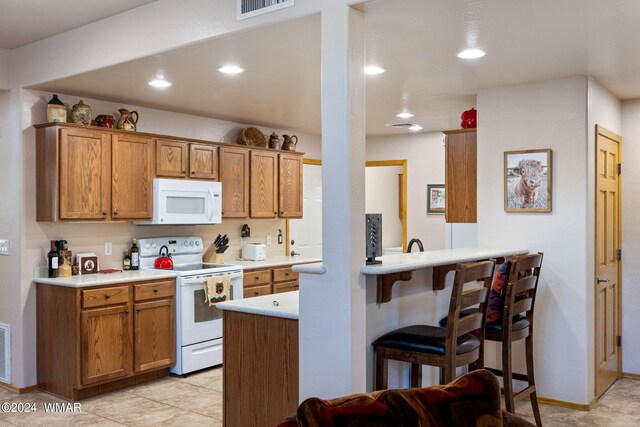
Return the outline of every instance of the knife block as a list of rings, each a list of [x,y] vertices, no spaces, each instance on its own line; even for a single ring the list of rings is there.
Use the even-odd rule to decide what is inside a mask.
[[[216,247],[212,242],[204,253],[202,258],[204,263],[215,263],[220,264],[224,263],[224,253],[216,253]]]

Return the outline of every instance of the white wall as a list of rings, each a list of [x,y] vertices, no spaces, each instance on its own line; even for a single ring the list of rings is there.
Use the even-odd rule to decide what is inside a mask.
[[[399,215],[399,174],[402,174],[403,170],[402,166],[385,166],[383,167],[366,167],[365,174],[365,187],[366,185],[365,207],[366,213],[378,213],[382,214],[382,238],[381,243],[383,248],[402,246],[402,222]]]
[[[4,49],[0,49],[0,91],[7,90],[10,88],[10,69],[9,65],[10,51]]]
[[[407,160],[407,239],[418,238],[423,242],[425,250],[443,249],[445,245],[445,222],[444,215],[426,215],[427,184],[444,184],[444,136],[441,132],[417,133],[416,134],[374,137],[367,138],[366,155],[366,161],[379,160]]]
[[[482,246],[514,245],[527,247],[532,251],[543,251],[545,256],[536,304],[535,325],[535,347],[536,383],[539,396],[584,404],[589,403],[593,397],[593,327],[592,316],[593,306],[588,306],[592,271],[587,268],[593,250],[587,239],[588,202],[587,189],[587,80],[584,76],[537,83],[482,90],[478,95],[479,126],[478,131],[478,244]],[[551,147],[553,151],[553,211],[549,213],[505,213],[503,206],[503,151]]]
[[[640,196],[638,192],[640,185],[640,169],[636,166],[640,159],[640,100],[631,100],[622,102],[622,160],[623,164],[622,183],[623,192],[622,197],[622,249],[623,253],[622,272],[622,338],[623,372],[640,374],[640,319],[640,261],[640,222],[637,217],[640,210]]]
[[[131,223],[98,224],[78,223],[35,223],[35,131],[32,125],[46,121],[46,104],[51,97],[50,93],[21,89],[22,103],[17,104],[22,111],[22,119],[15,113],[11,123],[21,123],[20,132],[17,137],[2,141],[3,161],[7,161],[13,179],[3,187],[7,203],[2,205],[14,211],[7,217],[16,216],[16,206],[22,205],[22,215],[12,219],[6,229],[18,231],[18,220],[22,225],[22,233],[12,238],[22,242],[20,273],[5,289],[19,299],[12,307],[20,312],[11,319],[12,326],[24,329],[24,333],[17,336],[24,339],[24,348],[14,348],[13,359],[15,374],[13,383],[20,388],[36,384],[35,299],[34,287],[31,283],[34,267],[46,267],[45,258],[49,240],[63,238],[69,241],[70,248],[75,252],[94,251],[100,255],[101,263],[120,262],[123,251],[129,246],[131,238],[174,235],[180,236],[191,235],[202,236],[206,241],[212,239],[218,234],[228,234],[231,239],[226,261],[233,261],[239,249],[240,241],[240,229],[243,223],[250,224],[253,242],[265,242],[267,233],[272,234],[274,244],[268,247],[268,254],[284,254],[285,245],[277,245],[278,228],[285,232],[285,220],[259,220],[225,219],[221,225],[203,226],[146,227],[136,226]],[[139,131],[234,143],[238,133],[245,125],[236,123],[96,100],[84,99],[85,103],[92,107],[94,116],[107,113],[117,116],[117,109],[123,107],[136,110],[140,113]],[[320,144],[318,136],[299,133],[300,141],[298,150],[303,151],[307,145],[315,146]],[[108,257],[102,255],[105,240],[113,243],[113,255]],[[71,106],[80,99],[61,94],[60,98]],[[261,128],[264,133],[276,132],[282,134],[280,129]],[[16,244],[14,249],[20,254],[20,245]]]

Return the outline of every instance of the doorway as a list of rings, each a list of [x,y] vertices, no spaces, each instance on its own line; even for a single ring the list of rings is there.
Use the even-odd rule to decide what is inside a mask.
[[[595,358],[595,393],[598,398],[621,376],[621,349],[620,345],[621,323],[621,311],[620,307],[621,289],[621,150],[622,137],[596,124],[596,169],[595,260]]]

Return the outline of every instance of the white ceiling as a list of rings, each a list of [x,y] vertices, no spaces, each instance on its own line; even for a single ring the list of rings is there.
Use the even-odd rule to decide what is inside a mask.
[[[380,64],[387,72],[379,76],[367,76],[367,135],[402,134],[408,131],[385,128],[385,124],[402,121],[394,116],[405,108],[416,114],[411,120],[429,130],[458,129],[460,112],[474,106],[478,89],[579,75],[591,75],[621,99],[640,98],[640,33],[636,24],[640,14],[639,0],[456,0],[371,0],[361,5],[365,13],[367,62]],[[231,35],[173,51],[73,77],[38,85],[38,89],[123,102],[169,110],[318,134],[320,130],[320,17],[316,15],[269,27]],[[484,58],[472,61],[457,59],[456,53],[466,47],[480,47],[488,53]],[[157,72],[165,74],[175,85],[161,92],[145,84]],[[239,63],[247,70],[242,74],[228,77],[217,72],[216,67],[231,62]]]
[[[86,2],[75,0],[0,0],[0,48],[7,49],[14,49],[41,39],[62,33],[101,19],[109,17],[151,2],[156,0],[125,0],[91,1]]]

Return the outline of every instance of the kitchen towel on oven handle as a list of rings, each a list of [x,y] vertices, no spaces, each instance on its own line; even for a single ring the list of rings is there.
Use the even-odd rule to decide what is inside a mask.
[[[229,301],[231,298],[231,275],[218,275],[220,276],[207,277],[205,285],[205,297],[210,307],[220,302]]]

